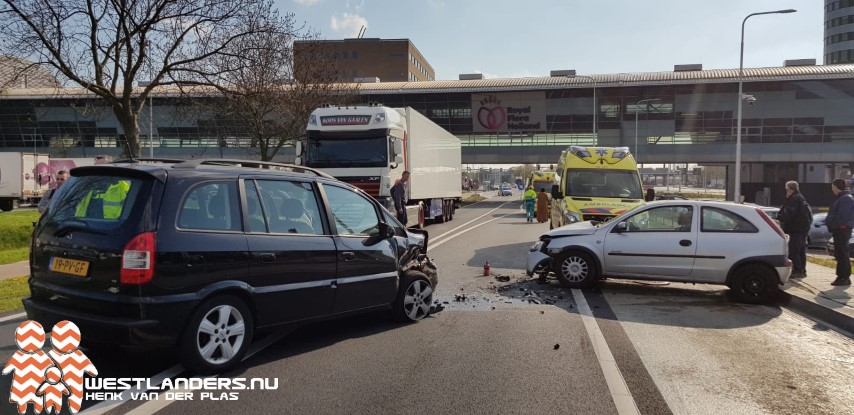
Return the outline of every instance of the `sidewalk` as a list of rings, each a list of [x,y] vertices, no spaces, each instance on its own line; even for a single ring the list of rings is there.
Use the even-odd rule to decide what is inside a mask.
[[[29,261],[21,261],[15,263],[0,265],[0,280],[4,280],[17,277],[24,276],[29,276],[30,270],[29,265]]]
[[[854,337],[854,285],[848,286],[833,286],[829,284],[836,278],[834,269],[807,262],[807,277],[801,280],[789,280],[782,290],[782,300],[783,304],[802,314],[809,316],[844,332],[850,336]]]

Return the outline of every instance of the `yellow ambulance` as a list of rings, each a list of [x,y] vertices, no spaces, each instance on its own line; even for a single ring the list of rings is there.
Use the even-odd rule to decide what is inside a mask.
[[[626,211],[644,203],[643,188],[636,161],[627,147],[593,147],[572,146],[562,152],[555,173],[555,183],[551,188],[552,200],[551,204],[550,225],[551,229],[577,222],[593,220],[598,221],[606,221]]]
[[[534,187],[532,188],[538,193],[541,189],[545,189],[548,193],[555,182],[555,172],[551,171],[541,171],[533,171],[530,176],[527,184]]]

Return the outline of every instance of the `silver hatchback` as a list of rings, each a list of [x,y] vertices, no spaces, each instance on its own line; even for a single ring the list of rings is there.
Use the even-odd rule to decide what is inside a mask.
[[[787,257],[787,240],[781,229],[761,208],[722,202],[679,200],[653,202],[637,207],[605,223],[587,222],[575,223],[547,232],[530,249],[527,264],[528,275],[552,273],[565,285],[572,288],[592,287],[601,277],[717,284],[728,285],[739,300],[752,303],[766,302],[774,298],[779,286],[787,281],[791,273],[791,262]]]

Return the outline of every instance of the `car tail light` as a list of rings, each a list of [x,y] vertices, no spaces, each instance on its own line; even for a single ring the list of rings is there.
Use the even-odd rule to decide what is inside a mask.
[[[128,242],[124,248],[122,256],[122,265],[120,278],[121,284],[139,285],[149,283],[153,277],[154,271],[154,254],[156,250],[154,232],[147,232],[138,235]]]
[[[782,230],[765,212],[758,208],[756,208],[757,213],[761,216],[766,223],[773,229],[784,239],[785,239],[785,235]]]

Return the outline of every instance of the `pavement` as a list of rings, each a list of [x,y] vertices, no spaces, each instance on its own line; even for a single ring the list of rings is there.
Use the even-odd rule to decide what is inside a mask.
[[[807,267],[807,277],[799,280],[790,279],[781,291],[779,302],[784,305],[807,317],[821,322],[849,336],[854,338],[854,285],[837,287],[829,284],[836,278],[834,269],[808,262]],[[29,275],[29,261],[23,261],[0,266],[0,281],[12,278]]]
[[[21,261],[15,263],[0,265],[0,280],[4,280],[17,277],[24,276],[29,276],[30,271],[29,266],[29,261]]]
[[[828,325],[854,339],[854,285],[844,286],[831,286],[831,282],[836,279],[835,270],[831,268],[807,262],[807,276],[802,279],[789,280],[781,291],[780,302],[784,305],[805,316]]]

